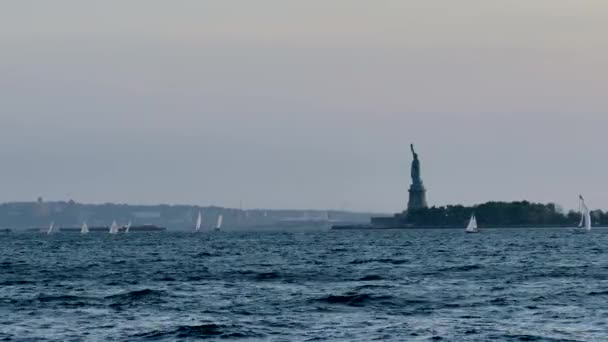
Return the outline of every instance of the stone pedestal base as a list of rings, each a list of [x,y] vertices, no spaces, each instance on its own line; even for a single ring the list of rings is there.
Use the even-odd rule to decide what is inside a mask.
[[[426,208],[428,207],[426,197],[426,190],[423,185],[416,186],[412,185],[412,186],[409,190],[409,194],[408,211],[411,210]]]

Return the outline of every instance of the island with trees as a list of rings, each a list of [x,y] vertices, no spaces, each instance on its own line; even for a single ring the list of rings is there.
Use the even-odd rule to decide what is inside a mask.
[[[413,209],[390,216],[372,218],[371,225],[358,227],[360,228],[396,228],[406,229],[411,228],[464,228],[471,215],[475,214],[480,227],[493,228],[524,228],[547,227],[574,227],[579,224],[581,216],[579,212],[573,210],[566,212],[554,203],[545,204],[526,201],[504,202],[493,201],[473,206],[452,205]],[[608,226],[608,213],[601,210],[593,210],[591,214],[593,226]],[[335,226],[336,229],[357,228],[354,226]]]

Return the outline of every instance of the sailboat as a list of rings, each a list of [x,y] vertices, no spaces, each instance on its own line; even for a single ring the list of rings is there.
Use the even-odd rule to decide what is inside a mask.
[[[588,232],[591,230],[592,226],[591,217],[591,213],[585,202],[585,201],[582,195],[579,195],[579,210],[581,214],[581,219],[579,223],[578,228],[574,231],[581,232]]]
[[[467,227],[465,230],[466,233],[478,233],[479,231],[476,218],[474,213],[472,214]]]
[[[591,217],[591,213],[589,209],[585,206],[586,213],[585,218],[586,223],[585,224],[585,228],[583,228],[587,231],[591,231],[592,226]]]
[[[128,233],[129,233],[132,223],[130,220],[127,225],[125,227],[125,231],[123,232]]]
[[[324,220],[323,225],[326,228],[331,229],[332,225],[335,221],[333,220],[331,215],[329,211],[326,211]]]
[[[215,230],[218,231],[221,229],[223,222],[223,216],[221,213],[218,217],[217,224]]]
[[[54,229],[54,221],[52,222],[51,223],[47,231],[47,235],[49,235],[53,233]]]
[[[202,224],[202,214],[199,210],[198,216],[196,222],[195,228],[195,232],[196,232],[200,231]]]
[[[117,234],[118,232],[118,226],[116,222],[117,221],[113,221],[113,222],[109,229],[109,233],[112,234]]]
[[[85,220],[85,223],[84,221],[81,227],[81,234],[87,234],[89,233],[89,229],[87,224]]]

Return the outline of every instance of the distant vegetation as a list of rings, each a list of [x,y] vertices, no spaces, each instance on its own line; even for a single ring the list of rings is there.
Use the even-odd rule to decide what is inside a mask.
[[[467,207],[460,205],[452,205],[441,207],[434,207],[408,212],[408,223],[423,226],[464,226],[474,211],[478,222],[482,226],[576,226],[580,219],[580,213],[573,211],[566,213],[553,203],[545,204],[533,203],[526,201],[516,202],[489,202],[473,207]],[[608,225],[608,213],[595,209],[592,213],[592,220],[594,225]]]

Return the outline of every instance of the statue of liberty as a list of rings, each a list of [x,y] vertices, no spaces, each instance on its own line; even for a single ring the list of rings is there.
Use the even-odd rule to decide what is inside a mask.
[[[421,179],[420,162],[418,155],[415,150],[413,143],[410,146],[413,156],[413,160],[411,166],[411,173],[412,183],[409,189],[409,195],[408,210],[414,210],[428,207],[426,197],[426,190]]]
[[[417,154],[414,149],[414,145],[412,143],[410,146],[414,158],[412,162],[411,168],[411,172],[412,184],[422,184],[422,181],[420,175],[420,162]]]

